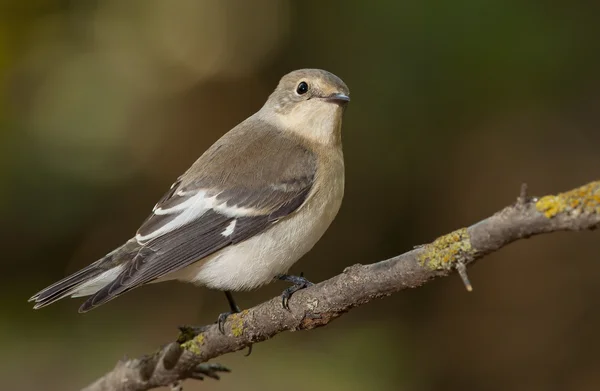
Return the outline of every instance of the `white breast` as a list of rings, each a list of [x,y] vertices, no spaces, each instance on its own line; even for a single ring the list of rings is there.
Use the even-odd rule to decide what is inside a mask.
[[[341,205],[344,188],[344,169],[341,152],[338,160],[329,166],[330,170],[319,170],[312,193],[300,210],[285,218],[263,233],[233,246],[228,247],[170,276],[169,279],[188,281],[215,289],[224,290],[246,290],[255,288],[272,281],[276,275],[287,272],[290,267],[312,248],[325,232],[335,217]]]

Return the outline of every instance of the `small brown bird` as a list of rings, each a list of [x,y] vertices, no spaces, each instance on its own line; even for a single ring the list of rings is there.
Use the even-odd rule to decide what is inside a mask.
[[[145,284],[170,280],[180,280],[225,291],[232,312],[240,311],[229,292],[257,288],[277,278],[294,283],[282,295],[284,308],[294,292],[311,284],[302,277],[284,275],[289,268],[315,245],[332,222],[341,205],[344,189],[344,165],[341,137],[342,114],[349,99],[349,90],[342,80],[327,71],[315,69],[301,69],[285,75],[261,109],[220,138],[176,181],[158,203],[132,239],[92,264],[39,292],[30,299],[38,309],[67,296],[75,297],[90,296],[80,308],[80,312],[86,312],[130,290]],[[231,313],[220,315],[220,324]]]

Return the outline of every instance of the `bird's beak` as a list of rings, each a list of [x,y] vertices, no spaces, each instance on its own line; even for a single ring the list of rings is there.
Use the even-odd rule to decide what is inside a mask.
[[[350,101],[350,97],[348,95],[341,93],[334,93],[330,95],[329,95],[324,98],[325,100],[338,103],[342,103],[342,104],[346,103]]]

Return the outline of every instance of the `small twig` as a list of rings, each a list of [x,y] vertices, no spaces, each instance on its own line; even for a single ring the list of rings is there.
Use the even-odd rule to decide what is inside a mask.
[[[472,292],[473,288],[469,280],[469,278],[467,274],[467,269],[464,263],[460,261],[458,262],[457,263],[456,268],[461,279],[465,287],[468,292]]]
[[[528,200],[528,187],[527,183],[522,183],[519,196],[517,200],[517,203],[521,206],[527,205],[526,204]]]

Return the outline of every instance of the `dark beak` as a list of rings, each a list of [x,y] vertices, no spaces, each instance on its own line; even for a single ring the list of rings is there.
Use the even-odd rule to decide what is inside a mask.
[[[325,97],[325,100],[342,104],[346,103],[350,101],[350,97],[348,95],[341,93],[335,93]]]

